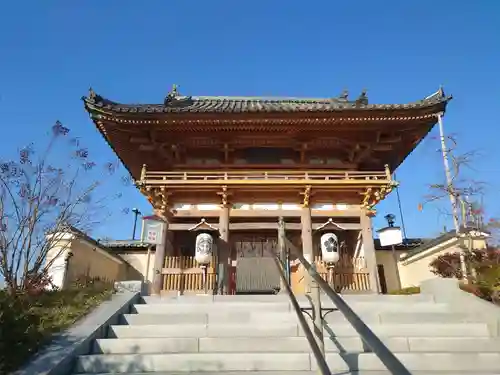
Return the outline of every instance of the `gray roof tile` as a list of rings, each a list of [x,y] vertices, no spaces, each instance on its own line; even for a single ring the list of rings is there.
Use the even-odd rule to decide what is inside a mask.
[[[247,97],[205,96],[182,96],[177,93],[166,98],[163,104],[122,104],[105,99],[91,91],[88,97],[82,97],[88,109],[105,110],[123,114],[140,113],[144,114],[165,113],[275,113],[298,112],[334,112],[346,110],[384,110],[413,109],[429,107],[440,105],[444,107],[451,98],[441,90],[436,93],[422,100],[405,104],[369,104],[366,97],[355,100],[348,100],[344,98],[299,98]]]

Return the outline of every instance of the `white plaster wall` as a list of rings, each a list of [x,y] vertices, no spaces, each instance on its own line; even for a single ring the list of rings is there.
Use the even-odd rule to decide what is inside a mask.
[[[66,250],[60,254],[54,257],[52,264],[49,266],[48,271],[49,277],[51,278],[53,286],[59,289],[63,287],[65,276],[65,264]],[[51,288],[51,286],[48,287]]]
[[[402,287],[419,286],[423,281],[439,278],[430,271],[429,264],[438,257],[446,253],[462,251],[459,245],[459,241],[456,239],[452,239],[432,248],[431,248],[403,262],[399,262],[399,267]],[[473,239],[473,248],[478,250],[486,248],[487,244],[485,239]],[[468,247],[468,240],[464,239],[464,245]]]
[[[147,267],[148,259],[147,251],[146,250],[143,252],[134,251],[128,252],[118,253],[117,255],[130,264],[131,267],[147,281],[151,282],[153,281],[155,252],[154,251],[150,253],[150,257],[148,273],[146,271]],[[128,278],[132,277],[132,275],[127,275]],[[146,278],[146,273],[147,273],[147,279]]]

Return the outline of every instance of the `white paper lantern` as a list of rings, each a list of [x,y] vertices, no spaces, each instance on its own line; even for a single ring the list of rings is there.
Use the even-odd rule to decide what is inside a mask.
[[[339,260],[339,244],[338,237],[333,233],[324,233],[321,237],[320,241],[321,241],[322,260],[327,263],[337,263]]]
[[[213,237],[208,233],[201,233],[197,235],[196,240],[195,259],[198,263],[203,264],[208,264],[211,262],[213,250],[213,242],[214,244]]]

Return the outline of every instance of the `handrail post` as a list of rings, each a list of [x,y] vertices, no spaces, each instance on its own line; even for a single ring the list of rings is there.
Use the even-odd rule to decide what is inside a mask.
[[[322,310],[321,301],[320,288],[318,284],[314,278],[310,277],[311,300],[313,316],[314,331],[317,344],[320,349],[322,355],[325,355],[324,339],[323,332],[323,325]],[[315,270],[314,264],[313,269]]]

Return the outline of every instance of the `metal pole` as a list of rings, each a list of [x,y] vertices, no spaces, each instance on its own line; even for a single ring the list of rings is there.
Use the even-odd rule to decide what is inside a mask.
[[[395,190],[396,190],[396,194],[398,205],[400,215],[401,219],[401,225],[403,233],[404,240],[406,240],[407,239],[406,228],[405,226],[403,213],[400,195],[399,189],[399,185],[396,185]],[[398,180],[397,179],[395,171],[393,174],[394,180]]]
[[[283,217],[280,216],[278,222],[278,247],[279,255],[283,270],[286,272],[287,268],[286,264],[287,258],[286,253],[285,230],[285,225]],[[286,289],[284,284],[284,280],[280,279],[280,293],[285,293]]]
[[[323,323],[321,302],[320,289],[319,285],[313,277],[310,277],[311,302],[312,306],[313,318],[314,330],[316,341],[321,352],[323,357],[325,353],[323,331]],[[314,264],[313,266],[313,272],[317,272]]]
[[[132,240],[135,240],[136,229],[137,223],[138,215],[141,214],[140,210],[136,208],[135,207],[132,211],[134,214],[134,223],[133,227]]]
[[[147,249],[147,260],[145,272],[144,278],[144,282],[148,284],[149,284],[149,273],[150,265],[151,251],[152,245],[149,245]]]
[[[208,288],[207,271],[207,266],[205,265],[201,266],[201,267],[203,271],[202,275],[203,275],[204,292],[206,294],[208,294]]]

